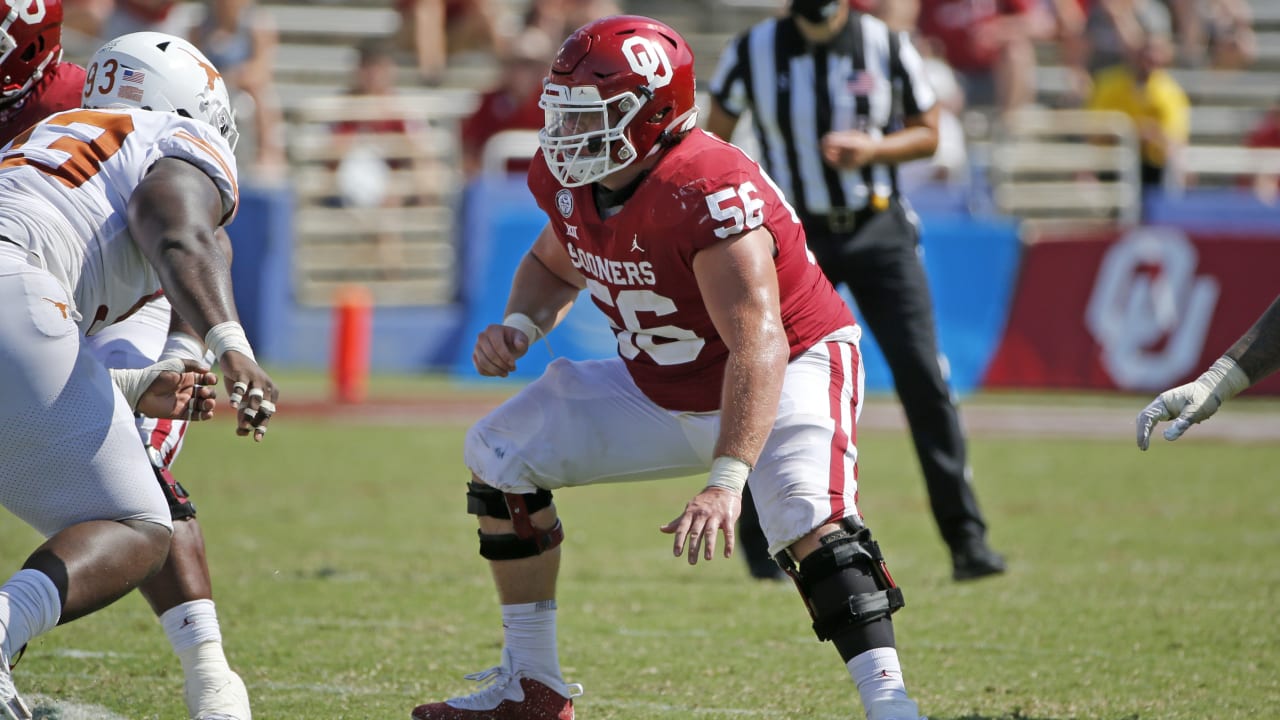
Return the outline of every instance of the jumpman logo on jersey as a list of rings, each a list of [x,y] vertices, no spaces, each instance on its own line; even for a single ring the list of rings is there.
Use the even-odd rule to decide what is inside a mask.
[[[640,247],[638,243],[638,234],[633,236],[633,243],[631,249],[633,251],[646,252],[645,249]]]
[[[59,309],[61,311],[63,319],[68,319],[68,304],[46,297],[42,297],[41,299],[49,302]]]

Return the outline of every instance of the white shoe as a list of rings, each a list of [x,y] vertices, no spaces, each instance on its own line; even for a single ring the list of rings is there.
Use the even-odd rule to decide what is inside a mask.
[[[513,672],[508,651],[504,648],[501,665],[481,672],[467,675],[467,679],[482,683],[481,689],[470,695],[450,699],[446,701],[418,706],[412,713],[414,720],[574,720],[573,699],[584,693],[580,684],[566,684],[560,679],[523,671]]]
[[[242,680],[235,672],[228,670],[214,675],[188,679],[184,687],[184,697],[192,720],[251,720],[251,712],[247,690]]]
[[[0,651],[0,718],[7,720],[30,720],[33,716],[31,710],[19,696],[13,682],[8,658]]]
[[[867,720],[928,720],[919,715],[918,707],[915,702],[908,699],[877,702],[869,707],[866,714]]]

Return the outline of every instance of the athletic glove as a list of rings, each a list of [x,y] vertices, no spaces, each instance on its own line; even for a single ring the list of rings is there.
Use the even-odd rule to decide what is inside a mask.
[[[1157,423],[1166,420],[1174,421],[1163,433],[1166,440],[1172,441],[1178,439],[1194,424],[1201,422],[1214,414],[1223,402],[1247,388],[1251,383],[1247,375],[1233,359],[1224,356],[1194,381],[1163,392],[1140,413],[1137,420],[1137,445],[1142,450],[1147,451],[1151,433]]]

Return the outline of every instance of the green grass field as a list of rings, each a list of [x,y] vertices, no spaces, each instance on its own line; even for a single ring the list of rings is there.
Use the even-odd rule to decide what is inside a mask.
[[[1280,494],[1276,494],[1280,448],[1187,439],[1139,454],[1128,434],[1104,442],[972,438],[972,459],[995,546],[1009,554],[1012,572],[998,579],[955,585],[930,517],[909,442],[901,433],[860,433],[862,506],[908,599],[896,623],[907,682],[933,720],[1113,718],[1188,720],[1280,717]],[[498,611],[485,563],[477,556],[474,519],[463,513],[462,427],[349,425],[281,416],[261,447],[235,438],[227,421],[216,421],[193,432],[176,469],[201,509],[228,655],[249,686],[258,720],[318,718],[405,718],[416,703],[471,691],[461,675],[497,664],[501,635]],[[815,641],[794,588],[750,581],[739,558],[692,567],[670,555],[670,539],[656,529],[679,512],[702,479],[572,490],[556,494],[567,532],[559,601],[561,653],[567,679],[586,686],[577,708],[581,719],[861,718],[856,692],[834,649]],[[34,641],[14,675],[21,691],[105,708],[129,719],[183,718],[180,666],[145,603],[137,595]],[[5,575],[17,567],[38,538],[10,516],[0,527]]]

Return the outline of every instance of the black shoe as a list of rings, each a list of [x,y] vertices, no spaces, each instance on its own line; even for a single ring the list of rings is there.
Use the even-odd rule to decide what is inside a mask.
[[[972,580],[1003,573],[1007,569],[1004,557],[993,550],[983,542],[976,542],[952,551],[953,571],[953,580],[958,581]]]

